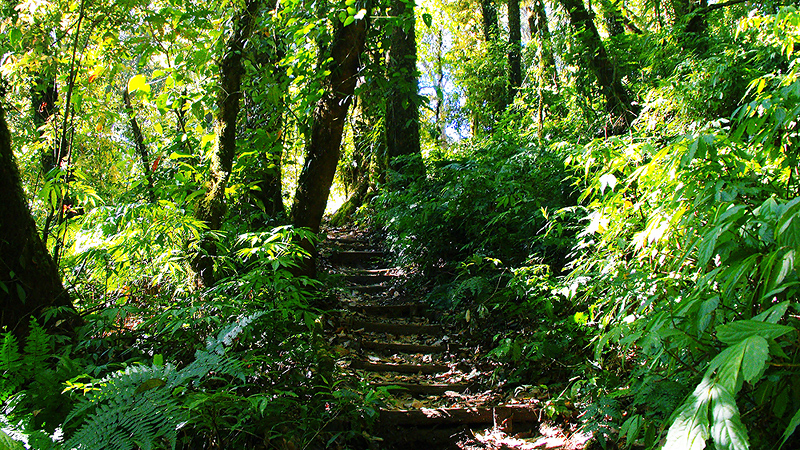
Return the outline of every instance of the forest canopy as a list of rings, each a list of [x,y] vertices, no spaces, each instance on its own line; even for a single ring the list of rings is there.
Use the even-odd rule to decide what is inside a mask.
[[[792,1],[614,0],[6,0],[0,7],[0,211],[0,448],[363,448],[387,393],[345,381],[323,326],[338,288],[319,251],[327,229],[345,225],[374,231],[409,280],[403,289],[420,297],[460,334],[468,335],[490,368],[484,387],[502,392],[547,391],[542,410],[548,421],[572,423],[602,448],[726,449],[795,448],[800,444],[800,280],[795,262],[800,248],[800,10]]]

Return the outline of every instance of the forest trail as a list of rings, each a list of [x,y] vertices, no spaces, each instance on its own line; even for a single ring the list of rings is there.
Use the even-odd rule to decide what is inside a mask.
[[[331,274],[342,277],[343,285],[337,298],[337,313],[328,320],[328,338],[337,356],[337,364],[351,383],[367,391],[383,392],[385,404],[380,408],[370,448],[407,449],[415,448],[438,449],[576,449],[585,447],[586,436],[565,436],[564,432],[542,424],[542,407],[539,399],[507,399],[501,393],[482,385],[481,356],[454,330],[437,321],[436,312],[428,309],[419,299],[406,297],[398,289],[405,275],[399,268],[386,267],[380,240],[364,232],[348,230],[330,230],[321,252],[323,267]]]

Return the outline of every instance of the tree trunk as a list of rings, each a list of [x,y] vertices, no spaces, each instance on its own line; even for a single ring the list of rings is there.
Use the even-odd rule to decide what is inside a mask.
[[[532,39],[535,38],[538,40],[538,55],[541,73],[540,74],[546,84],[558,88],[560,84],[555,60],[552,49],[552,44],[545,7],[543,0],[534,0],[528,19]]]
[[[130,99],[130,97],[127,86],[123,92],[123,98],[126,110],[129,117],[129,121],[133,135],[135,145],[142,164],[142,169],[145,176],[145,180],[147,185],[148,199],[150,203],[156,203],[156,197],[147,148],[144,142],[144,137],[139,126]]]
[[[5,112],[0,104],[0,195],[3,199],[0,203],[0,308],[0,328],[5,327],[19,337],[26,335],[30,317],[39,317],[49,307],[65,307],[64,312],[56,315],[61,323],[52,325],[69,330],[75,321],[69,297],[63,286],[56,266],[39,236],[22,188],[20,176],[11,146],[11,137],[5,118]]]
[[[487,42],[494,42],[498,38],[499,32],[498,19],[497,10],[493,0],[481,0],[481,9],[483,28],[484,40]]]
[[[521,21],[519,0],[508,0],[509,47],[508,58],[508,88],[507,92],[508,98],[507,104],[511,104],[522,82],[521,49]]]
[[[611,117],[610,126],[606,127],[607,134],[618,134],[624,132],[638,115],[638,108],[634,108],[629,94],[622,84],[619,72],[608,56],[604,45],[591,17],[582,0],[560,0],[560,2],[569,15],[571,24],[583,50],[584,58],[590,71],[595,75],[602,93],[606,101],[606,111]]]
[[[249,196],[260,214],[250,214],[246,211],[247,216],[258,217],[251,225],[257,227],[264,227],[275,221],[285,220],[286,213],[282,193],[282,160],[283,154],[284,100],[288,86],[287,68],[279,64],[285,55],[284,44],[284,36],[274,35],[252,42],[256,48],[253,56],[254,72],[249,79],[250,83],[247,87],[244,99],[246,119],[245,138],[256,155],[255,160],[245,175],[249,184],[255,182],[256,189],[250,191]],[[269,93],[276,89],[280,94]],[[273,1],[271,8],[277,7]]]
[[[366,35],[366,19],[360,19],[344,27],[337,21],[329,52],[331,60],[329,67],[330,73],[325,81],[326,92],[317,103],[313,114],[309,140],[307,144],[305,164],[299,178],[291,214],[295,227],[305,227],[315,233],[319,232],[338,161],[343,130],[348,110],[356,84],[358,71],[360,67],[360,55],[364,47]],[[312,243],[302,240],[301,245],[311,254],[311,258],[304,261],[295,273],[310,276],[316,276],[316,257]]]
[[[415,27],[414,3],[401,0],[393,0],[390,13],[397,21],[391,33],[388,55],[387,73],[390,86],[387,99],[386,120],[386,147],[390,170],[390,182],[400,182],[404,184],[410,178],[425,177],[425,168],[421,158],[419,123],[419,114],[417,102],[418,91],[417,54]],[[396,177],[393,181],[391,177]]]
[[[373,183],[377,177],[372,175],[376,168],[375,161],[384,150],[385,136],[380,127],[382,114],[380,110],[381,102],[379,95],[383,94],[374,90],[363,90],[357,99],[353,109],[351,127],[353,134],[353,151],[352,164],[348,164],[344,174],[340,172],[340,177],[346,184],[350,195],[343,205],[335,212],[330,221],[331,226],[341,226],[347,223],[353,215],[369,198],[369,194],[373,189]]]
[[[242,58],[244,47],[252,30],[261,0],[247,0],[243,9],[236,17],[232,33],[228,39],[219,66],[219,89],[217,95],[217,109],[215,128],[217,139],[216,148],[212,155],[209,179],[206,184],[207,188],[195,211],[195,217],[206,224],[210,230],[219,230],[225,210],[225,201],[224,196],[236,151],[236,122],[240,107],[239,103],[241,98]],[[216,254],[216,243],[210,236],[204,236],[198,244],[198,253],[192,261],[192,268],[195,274],[195,281],[198,287],[214,285],[213,259]]]

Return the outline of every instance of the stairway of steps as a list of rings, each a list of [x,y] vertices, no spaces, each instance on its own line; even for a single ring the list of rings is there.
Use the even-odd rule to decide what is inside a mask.
[[[542,409],[531,403],[504,404],[499,394],[481,386],[479,369],[470,361],[469,351],[447,327],[437,322],[435,314],[417,299],[404,297],[397,288],[405,275],[400,269],[385,266],[386,256],[380,248],[380,241],[364,233],[346,230],[329,230],[322,252],[323,267],[332,274],[341,276],[344,285],[338,300],[341,313],[330,328],[330,340],[340,357],[337,362],[344,372],[375,389],[386,389],[390,394],[386,407],[381,408],[375,431],[380,440],[377,448],[410,449],[493,448],[466,444],[473,438],[472,429],[500,429],[509,434],[538,428]]]

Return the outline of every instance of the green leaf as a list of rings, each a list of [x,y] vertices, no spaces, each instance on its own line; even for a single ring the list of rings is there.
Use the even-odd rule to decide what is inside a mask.
[[[26,293],[24,289],[20,284],[16,284],[16,288],[18,297],[21,303],[25,305],[26,299]]]
[[[742,353],[742,373],[744,380],[752,383],[757,378],[764,368],[769,355],[769,345],[766,339],[760,336],[751,336],[737,345],[743,346]]]
[[[752,320],[770,323],[775,324],[781,319],[788,309],[789,305],[789,301],[785,301],[771,307],[767,310],[755,316]]]
[[[355,18],[352,16],[347,16],[343,23],[343,26],[347,26],[351,24],[355,21]]]
[[[752,320],[742,320],[722,325],[716,328],[717,334],[717,339],[727,344],[735,344],[744,340],[752,336],[760,336],[766,339],[775,339],[795,329],[793,327],[780,325]]]
[[[0,450],[24,450],[25,448],[22,442],[17,441],[12,438],[7,434],[4,431],[0,430]]]
[[[800,408],[798,410],[790,421],[790,422],[783,434],[783,438],[779,447],[780,450],[788,439],[794,432],[800,423]]]
[[[800,223],[796,220],[800,211],[800,197],[794,199],[785,205],[786,209],[780,217],[776,225],[775,232],[775,237],[776,241],[783,245],[794,247],[796,249],[800,249]]]
[[[136,395],[137,394],[150,390],[166,385],[166,383],[164,380],[157,378],[152,378],[139,385],[135,391]]]
[[[713,383],[706,376],[677,412],[677,416],[669,429],[663,450],[703,450],[706,446],[706,441],[709,437],[709,411],[710,393]]]
[[[428,28],[431,28],[432,26],[432,15],[427,13],[423,13],[425,14],[422,14],[422,19],[425,24]]]
[[[714,384],[710,390],[712,422],[711,435],[713,439],[717,450],[749,450],[748,436],[745,428],[741,421],[739,411],[733,395],[720,384]]]
[[[129,80],[128,85],[128,92],[133,93],[131,92],[140,91],[149,94],[150,92],[150,87],[144,75],[136,75]]]

